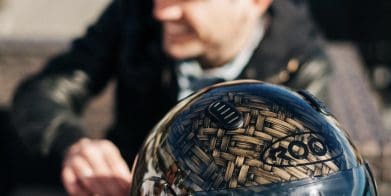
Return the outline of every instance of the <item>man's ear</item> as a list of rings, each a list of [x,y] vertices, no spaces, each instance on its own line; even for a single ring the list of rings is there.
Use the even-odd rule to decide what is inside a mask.
[[[260,9],[257,10],[259,10],[259,14],[261,15],[265,14],[268,9],[273,1],[274,0],[252,0],[255,6],[256,6]]]

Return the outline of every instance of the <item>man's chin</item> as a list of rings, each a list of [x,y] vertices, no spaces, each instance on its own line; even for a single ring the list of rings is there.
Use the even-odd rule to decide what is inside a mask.
[[[198,57],[202,54],[201,53],[200,51],[192,50],[188,50],[184,48],[176,47],[178,48],[165,48],[165,50],[166,54],[170,56],[172,58],[176,60],[180,60],[193,59]]]

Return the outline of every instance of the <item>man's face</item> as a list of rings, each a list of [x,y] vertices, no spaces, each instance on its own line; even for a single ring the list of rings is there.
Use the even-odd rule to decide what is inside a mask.
[[[154,17],[161,22],[163,26],[163,43],[165,52],[176,59],[199,58],[220,58],[221,53],[233,53],[232,49],[237,48],[249,34],[249,28],[254,22],[255,18],[259,18],[261,14],[260,8],[255,5],[256,0],[154,0]]]

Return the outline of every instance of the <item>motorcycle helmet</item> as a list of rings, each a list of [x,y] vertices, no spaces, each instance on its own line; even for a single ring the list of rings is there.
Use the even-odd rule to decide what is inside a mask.
[[[370,169],[349,138],[348,134],[341,127],[323,103],[306,91],[295,92],[283,87],[252,80],[243,80],[217,84],[194,93],[177,104],[154,128],[146,140],[133,165],[133,179],[131,195],[376,195],[376,186]]]

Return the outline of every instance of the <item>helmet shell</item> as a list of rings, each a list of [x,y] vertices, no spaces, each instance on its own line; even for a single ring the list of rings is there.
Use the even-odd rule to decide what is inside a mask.
[[[150,134],[141,150],[135,163],[132,191],[133,194],[159,194],[163,192],[177,194],[201,194],[222,193],[226,194],[230,192],[239,194],[270,193],[279,189],[281,193],[293,192],[291,184],[304,183],[303,187],[333,177],[356,168],[364,167],[361,177],[368,182],[368,186],[375,187],[373,180],[361,156],[350,140],[348,134],[343,130],[324,104],[306,91],[295,92],[283,87],[252,80],[243,80],[218,84],[204,89],[184,99],[165,116],[155,127]],[[348,179],[343,189],[351,188],[358,179]],[[328,180],[330,182],[341,184],[344,182]],[[319,193],[328,193],[321,189]]]

